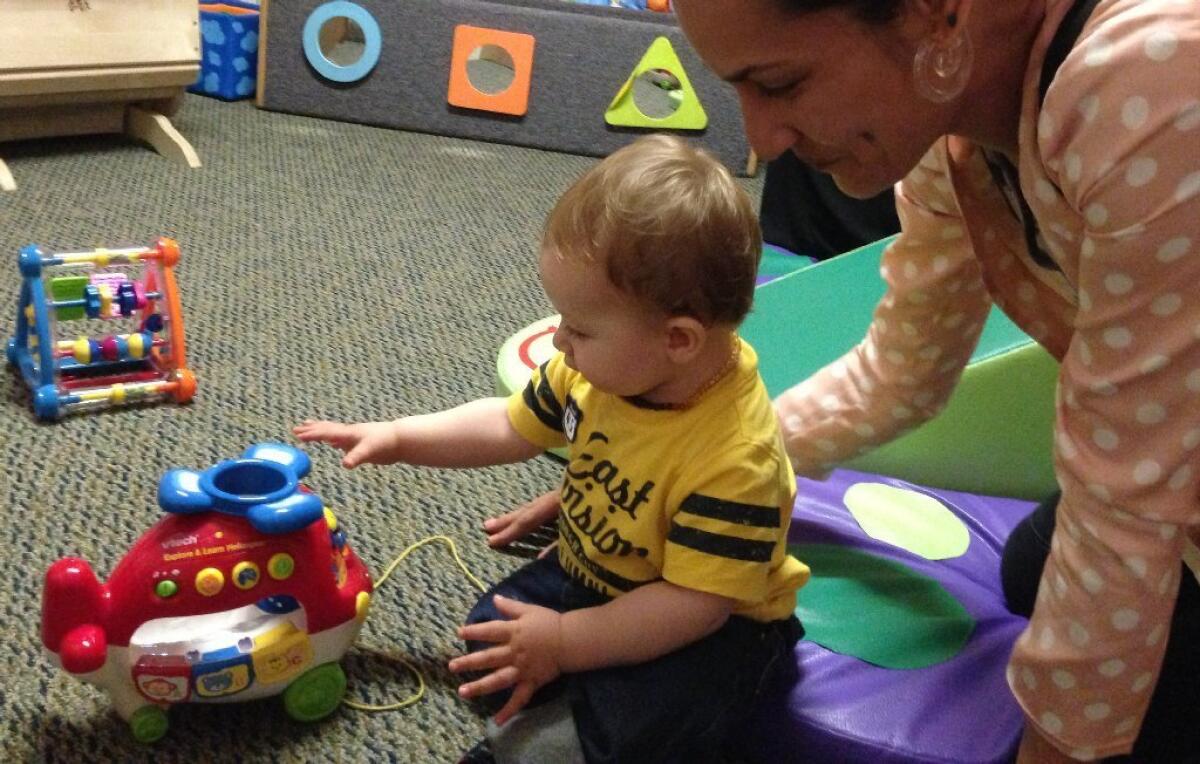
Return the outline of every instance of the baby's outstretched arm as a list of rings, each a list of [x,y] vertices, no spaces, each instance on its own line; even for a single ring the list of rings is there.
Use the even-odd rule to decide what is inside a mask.
[[[294,434],[303,442],[326,442],[344,451],[343,466],[353,468],[361,464],[391,464],[402,462],[415,465],[445,467],[479,467],[527,460],[540,453],[541,448],[524,439],[513,427],[508,417],[506,398],[484,398],[436,413],[406,417],[394,421],[351,424],[308,420],[294,428]]]
[[[344,423],[329,421],[306,420],[292,430],[302,442],[325,442],[345,452],[341,464],[349,470],[363,463],[388,464],[401,460],[396,456],[398,435],[395,422]]]

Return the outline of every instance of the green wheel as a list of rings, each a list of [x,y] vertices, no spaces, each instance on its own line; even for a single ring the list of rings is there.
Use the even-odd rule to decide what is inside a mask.
[[[131,731],[134,737],[138,742],[147,744],[156,742],[166,734],[168,727],[168,715],[164,709],[156,705],[147,705],[138,709],[131,717],[129,721]]]
[[[305,673],[287,687],[283,694],[283,701],[286,712],[294,719],[305,722],[315,721],[333,712],[340,704],[345,693],[347,681],[342,669],[338,663],[327,663],[312,669]]]

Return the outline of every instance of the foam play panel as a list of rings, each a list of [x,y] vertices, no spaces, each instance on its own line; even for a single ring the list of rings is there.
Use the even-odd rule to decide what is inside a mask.
[[[799,593],[797,611],[809,632],[793,651],[795,673],[763,696],[746,737],[749,761],[835,761],[850,764],[999,764],[1013,760],[1024,720],[1004,678],[1008,657],[1027,621],[1006,611],[1000,586],[999,567],[1004,540],[1035,505],[1031,502],[934,489],[858,471],[837,470],[824,482],[800,479],[789,539],[803,560],[807,549],[813,578]],[[845,497],[859,486],[882,484],[894,492],[875,496],[883,513],[905,493],[941,504],[970,537],[965,551],[953,557],[933,561],[866,533],[846,505]],[[872,590],[870,606],[857,608],[857,624],[851,623],[820,587],[836,587],[839,591]]]
[[[708,125],[708,118],[684,68],[667,37],[657,37],[614,98],[605,114],[605,121],[613,126],[685,130],[702,130]],[[658,87],[669,89],[674,97],[674,107],[661,117],[647,116],[639,106],[634,95],[634,87],[637,79],[648,74],[658,75]]]
[[[649,130],[674,130],[686,134],[739,173],[745,170],[749,153],[734,89],[707,71],[670,15],[545,0],[408,0],[400,4],[384,0],[275,0],[262,3],[257,105],[265,109],[443,135],[534,147],[591,156],[605,156]],[[512,60],[513,82],[502,96],[480,99],[472,94],[460,61],[488,43],[455,46],[456,28],[489,29],[488,35],[502,35]],[[681,85],[668,95],[678,98],[679,108],[667,118],[636,124],[628,109],[638,109],[630,95],[614,100],[631,81],[631,72],[655,62],[668,68]],[[611,105],[622,115],[617,126],[605,121]]]
[[[846,465],[854,468],[903,478],[919,484],[989,494],[1040,500],[1056,489],[1052,460],[1053,397],[1058,363],[996,308],[992,309],[970,363],[946,408],[937,417],[900,438]],[[742,336],[759,351],[760,370],[772,398],[846,353],[864,337],[874,309],[886,290],[878,268],[888,239],[782,277],[758,288],[753,309],[742,328]]]
[[[455,27],[450,78],[447,101],[454,106],[522,117],[527,112],[535,38],[529,35],[463,25]],[[497,92],[489,93],[476,87],[472,81],[468,69],[471,58],[488,49],[499,49],[511,61],[512,80]]]

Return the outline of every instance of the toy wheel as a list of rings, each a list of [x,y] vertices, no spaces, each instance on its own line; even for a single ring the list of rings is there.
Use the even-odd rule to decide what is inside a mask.
[[[129,721],[131,731],[134,737],[138,742],[147,744],[155,742],[160,739],[166,734],[168,727],[168,715],[164,709],[156,705],[148,705],[140,708],[133,714]]]
[[[340,705],[346,689],[346,676],[338,663],[327,663],[312,669],[301,676],[284,691],[283,701],[286,712],[294,719],[299,721],[310,722],[324,717],[331,713]]]

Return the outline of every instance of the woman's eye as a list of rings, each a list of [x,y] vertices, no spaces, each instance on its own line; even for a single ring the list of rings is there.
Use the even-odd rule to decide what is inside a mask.
[[[766,96],[776,96],[785,95],[794,88],[795,82],[782,83],[784,84],[772,85],[759,83],[757,87],[762,94]]]

